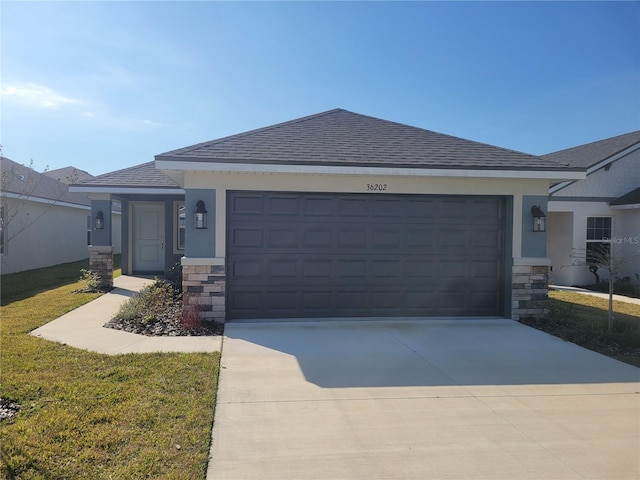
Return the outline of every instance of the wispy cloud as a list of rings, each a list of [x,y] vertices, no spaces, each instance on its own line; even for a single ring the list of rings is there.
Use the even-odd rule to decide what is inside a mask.
[[[42,108],[51,109],[58,109],[66,105],[80,104],[80,100],[65,96],[46,86],[33,83],[22,83],[20,84],[13,84],[5,86],[0,89],[0,95],[8,99],[12,99],[19,102]]]

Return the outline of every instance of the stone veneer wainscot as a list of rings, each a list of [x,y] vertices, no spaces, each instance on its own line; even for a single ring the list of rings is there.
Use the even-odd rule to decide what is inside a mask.
[[[517,320],[529,317],[539,318],[544,317],[548,314],[548,277],[549,267],[546,265],[514,265],[512,268],[512,319]]]
[[[188,258],[184,257],[182,261],[182,280],[184,299],[184,305],[197,305],[202,313],[203,317],[206,321],[215,321],[223,324],[225,320],[225,266],[215,259],[206,259]],[[198,260],[202,260],[199,264]]]
[[[113,286],[113,246],[89,246],[89,270],[96,273],[100,279],[100,283],[99,285],[101,289],[111,289]]]

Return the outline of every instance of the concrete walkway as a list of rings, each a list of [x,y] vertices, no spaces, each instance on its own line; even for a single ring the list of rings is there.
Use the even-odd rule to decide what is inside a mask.
[[[221,351],[222,336],[197,336],[151,337],[102,327],[117,311],[121,304],[153,280],[140,277],[121,276],[114,279],[115,289],[88,303],[32,331],[32,335],[78,348],[111,355],[131,353],[175,352],[208,352]]]
[[[364,480],[377,479],[535,479],[640,479],[640,370],[507,319],[399,319],[395,320],[235,323],[226,324],[213,434],[207,480],[288,479]]]
[[[577,287],[573,287],[553,285],[549,285],[549,290],[568,291],[581,294],[593,296],[601,298],[608,300],[610,294],[606,293],[596,292],[589,290]],[[613,300],[640,305],[640,299],[614,294],[613,296]]]

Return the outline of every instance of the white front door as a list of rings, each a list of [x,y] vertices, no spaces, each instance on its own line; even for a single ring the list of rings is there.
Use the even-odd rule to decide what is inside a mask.
[[[141,204],[133,204],[133,242],[134,250],[133,267],[134,271],[143,272],[155,272],[164,270],[164,205],[160,204],[140,203]]]

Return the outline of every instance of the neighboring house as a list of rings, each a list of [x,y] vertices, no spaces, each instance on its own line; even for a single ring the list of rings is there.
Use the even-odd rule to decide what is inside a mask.
[[[586,253],[602,248],[606,241],[611,243],[603,248],[613,248],[613,256],[627,260],[619,278],[628,277],[637,284],[640,273],[640,131],[626,134],[548,154],[543,156],[546,160],[561,162],[573,167],[586,169],[586,179],[561,182],[551,187],[549,196],[548,233],[547,245],[548,255],[552,262],[550,276],[550,283],[562,285],[583,285],[595,283],[595,276],[589,269]],[[597,273],[602,280],[608,279],[608,274],[600,268]]]
[[[166,272],[180,261],[187,302],[200,305],[206,318],[217,320],[284,318],[448,316],[496,316],[517,317],[543,314],[547,290],[546,233],[533,231],[532,206],[546,210],[549,184],[585,178],[584,170],[530,155],[338,109],[157,155],[155,161],[102,176],[71,187],[73,191],[91,194],[93,215],[108,210],[115,199],[123,204],[123,274]],[[95,265],[108,262],[112,233],[103,229],[101,243],[94,243]]]
[[[43,174],[60,182],[67,184],[71,184],[86,181],[94,177],[86,171],[80,170],[70,166],[58,169],[45,171]]]
[[[2,274],[13,273],[87,258],[87,245],[90,240],[90,231],[89,227],[91,202],[86,194],[70,193],[67,184],[1,156],[2,184],[0,214],[0,221],[2,228],[0,234],[0,258]],[[119,214],[114,214],[115,224],[119,233]],[[113,246],[115,254],[120,251],[119,243]]]

